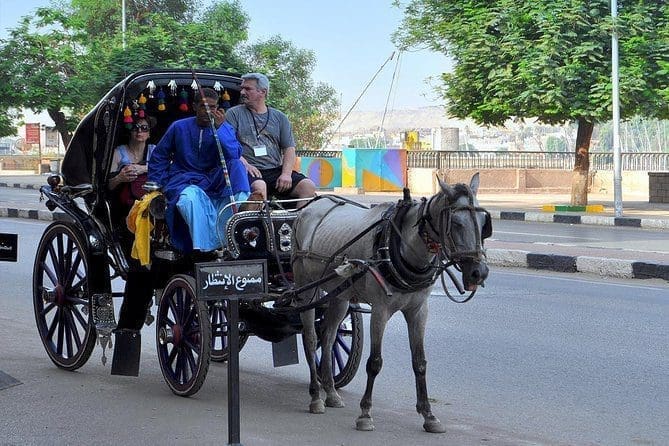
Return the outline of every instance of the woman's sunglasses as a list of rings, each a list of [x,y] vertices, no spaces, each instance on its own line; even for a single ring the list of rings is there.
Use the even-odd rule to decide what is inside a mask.
[[[149,132],[150,128],[148,125],[133,125],[132,129],[133,131],[142,132]]]

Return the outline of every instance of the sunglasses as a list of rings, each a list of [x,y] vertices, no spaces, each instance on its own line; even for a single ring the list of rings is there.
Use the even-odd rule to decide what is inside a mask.
[[[133,125],[132,129],[133,131],[142,132],[149,132],[150,128],[148,125]]]

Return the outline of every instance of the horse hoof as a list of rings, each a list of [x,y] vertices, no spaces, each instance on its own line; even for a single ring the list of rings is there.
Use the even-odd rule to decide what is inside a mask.
[[[338,408],[342,408],[346,406],[341,398],[342,397],[334,396],[329,396],[326,399],[325,404],[327,407]]]
[[[310,413],[315,414],[324,414],[325,412],[325,406],[322,400],[318,400],[316,401],[312,401],[310,404],[309,409]]]
[[[440,420],[433,416],[425,420],[423,426],[424,430],[430,433],[442,433],[447,432]]]
[[[372,418],[370,417],[362,417],[362,416],[357,418],[356,423],[356,430],[361,431],[372,431],[375,429]]]

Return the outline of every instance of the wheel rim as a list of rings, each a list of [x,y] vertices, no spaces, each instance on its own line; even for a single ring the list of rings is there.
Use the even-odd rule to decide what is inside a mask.
[[[208,305],[212,333],[211,344],[211,360],[218,362],[227,361],[229,353],[227,318],[227,301],[211,301]],[[240,334],[240,349],[243,347],[248,337],[247,333]]]
[[[159,359],[164,378],[174,393],[184,396],[191,395],[198,391],[204,381],[207,371],[209,362],[211,330],[206,309],[196,298],[194,294],[194,281],[189,277],[177,277],[168,283],[158,305],[157,344]]]
[[[331,367],[333,379],[336,387],[342,387],[349,383],[354,375],[359,364],[362,345],[361,319],[359,314],[349,311],[339,326],[337,332],[331,353]],[[323,354],[320,340],[320,336],[317,343],[316,364],[320,369],[321,355]]]
[[[47,229],[41,240],[36,256],[33,274],[33,301],[37,327],[44,346],[52,361],[59,367],[73,369],[80,367],[89,357],[95,342],[94,330],[91,320],[91,304],[88,288],[88,264],[83,245],[73,230],[61,223]]]

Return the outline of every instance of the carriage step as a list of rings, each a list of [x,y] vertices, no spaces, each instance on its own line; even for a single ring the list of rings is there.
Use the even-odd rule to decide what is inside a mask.
[[[123,329],[118,329],[114,331],[115,339],[115,343],[111,369],[111,375],[134,376],[139,376],[139,367],[141,352],[141,335],[139,330]]]
[[[92,310],[93,322],[99,335],[104,336],[110,335],[117,325],[115,317],[112,293],[92,294]]]
[[[170,261],[174,261],[178,260],[181,256],[180,254],[174,251],[170,250],[155,250],[153,255],[157,258]]]

